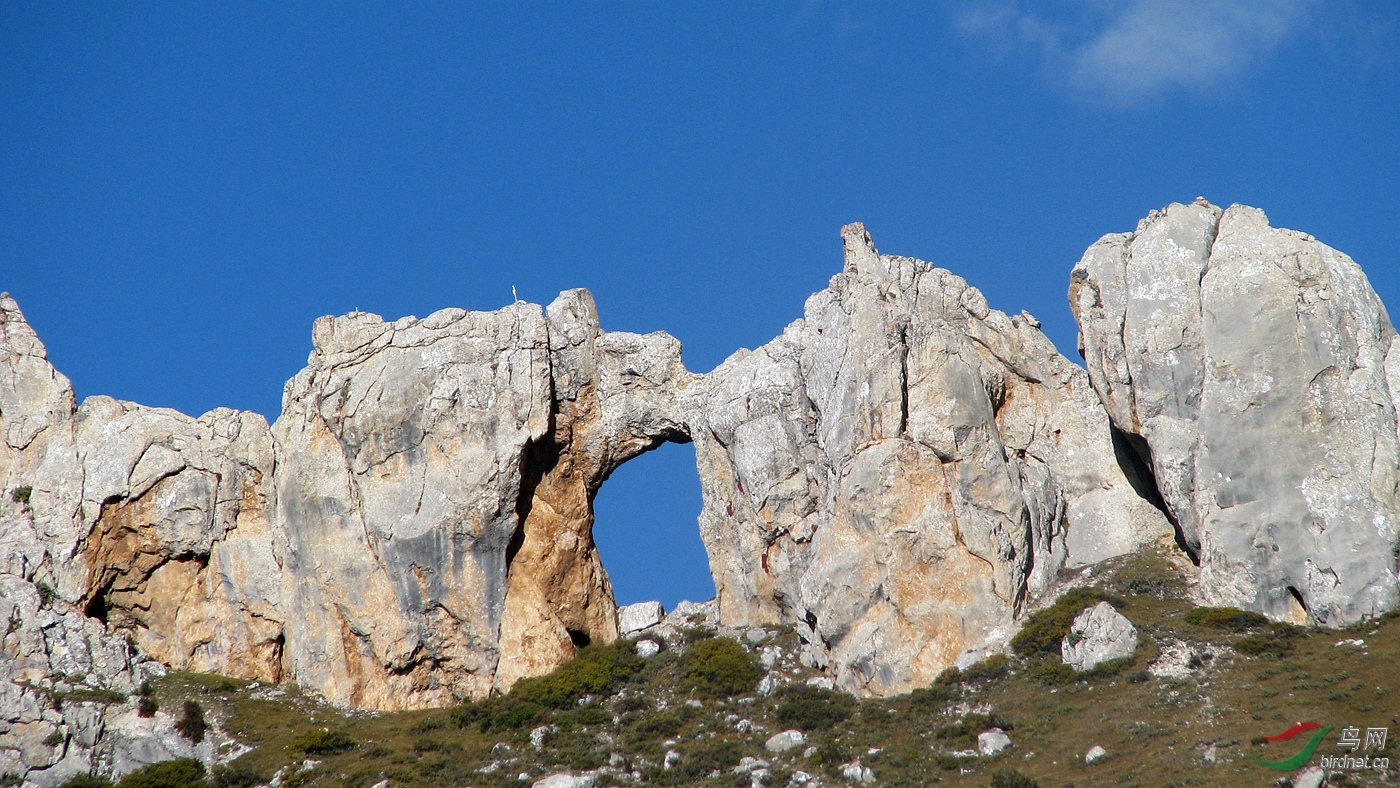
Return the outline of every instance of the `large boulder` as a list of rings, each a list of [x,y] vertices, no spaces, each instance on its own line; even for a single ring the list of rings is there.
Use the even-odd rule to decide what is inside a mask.
[[[1138,634],[1135,626],[1108,602],[1100,602],[1095,606],[1085,609],[1073,619],[1069,632],[1061,644],[1063,662],[1078,671],[1090,670],[1105,662],[1126,658],[1135,653],[1138,643]]]
[[[693,428],[704,501],[700,524],[715,579],[722,622],[735,626],[787,621],[800,629],[807,663],[834,671],[840,688],[861,694],[892,695],[929,682],[968,649],[1008,636],[1024,600],[1044,593],[1058,570],[1118,556],[1171,531],[1164,515],[1137,494],[1119,466],[1108,423],[1083,371],[1058,353],[1028,314],[1012,317],[989,308],[983,295],[958,276],[919,260],[879,254],[862,225],[844,228],[845,266],[825,290],[808,299],[804,316],[759,350],[738,352],[705,378]]]
[[[1351,259],[1301,232],[1272,228],[1261,210],[1237,205],[1225,211],[1199,199],[1150,214],[1133,233],[1108,235],[1091,247],[1073,270],[1070,301],[1081,330],[1081,344],[1091,381],[1112,420],[1145,462],[1185,546],[1201,565],[1199,592],[1204,602],[1259,611],[1276,619],[1344,626],[1395,608],[1400,601],[1396,562],[1400,457],[1394,392],[1400,389],[1400,360],[1394,327],[1362,271]]]

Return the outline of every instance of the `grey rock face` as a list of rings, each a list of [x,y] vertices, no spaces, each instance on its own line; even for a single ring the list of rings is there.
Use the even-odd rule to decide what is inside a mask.
[[[1134,625],[1107,602],[1100,603],[1081,612],[1072,622],[1069,634],[1062,641],[1061,648],[1063,661],[1079,671],[1089,670],[1104,662],[1131,656],[1136,650],[1138,643],[1138,634]]]
[[[989,308],[981,294],[957,276],[918,260],[878,254],[862,225],[845,228],[846,269],[807,302],[805,317],[761,349],[737,353],[706,377],[693,427],[704,500],[700,526],[717,586],[721,621],[732,626],[783,621],[795,624],[808,642],[807,663],[834,671],[840,688],[863,694],[894,694],[928,682],[967,649],[1009,635],[1022,600],[1043,592],[1059,568],[1097,562],[1170,532],[1164,516],[1136,494],[1116,462],[1108,424],[1083,372],[1057,353],[1029,315],[1010,317]]]
[[[994,755],[1011,746],[1012,742],[1009,736],[1000,728],[991,728],[978,734],[978,752],[984,756]]]
[[[1397,471],[1400,461],[1394,394],[1400,375],[1395,329],[1360,268],[1346,256],[1299,232],[1271,228],[1262,212],[1241,205],[1222,210],[1202,200],[1152,213],[1133,233],[1104,236],[1074,268],[1070,293],[1089,375],[1115,426],[1128,436],[1155,475],[1155,481],[1185,543],[1201,563],[1200,595],[1206,603],[1244,607],[1278,618],[1340,627],[1397,607]]]
[[[257,605],[258,572],[232,569],[238,563],[257,565],[258,553],[239,553],[240,527],[252,528],[242,506],[257,480],[267,429],[260,417],[222,409],[199,419],[95,396],[78,408],[69,382],[48,363],[44,348],[11,298],[0,294],[0,495],[0,702],[0,774],[19,774],[25,786],[48,787],[94,769],[117,775],[162,738],[125,725],[132,703],[69,702],[56,710],[47,693],[59,689],[56,676],[70,676],[62,690],[97,690],[128,695],[162,667],[129,647],[127,635],[147,654],[196,670],[227,656],[256,671],[258,633],[238,621],[238,612]],[[226,571],[240,575],[241,589],[228,589],[213,581]],[[135,607],[107,609],[107,597]],[[196,754],[212,763],[213,750]]]
[[[547,435],[551,408],[549,341],[544,315],[538,306],[517,304],[491,314],[446,309],[420,321],[409,317],[390,323],[364,313],[317,320],[309,366],[287,384],[282,414],[274,428],[278,454],[276,521],[286,545],[287,625],[286,664],[292,676],[333,700],[374,708],[399,708],[451,702],[454,697],[483,696],[493,685],[507,577],[506,551],[517,529],[522,457],[530,443]]]
[[[626,635],[641,631],[658,624],[665,618],[665,610],[659,601],[649,601],[619,607],[617,612],[619,633]]]

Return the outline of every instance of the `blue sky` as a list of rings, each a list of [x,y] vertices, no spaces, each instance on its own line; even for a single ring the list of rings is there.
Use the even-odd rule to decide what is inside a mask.
[[[591,288],[608,330],[668,330],[683,341],[688,367],[707,372],[737,348],[774,338],[840,267],[839,226],[864,220],[882,251],[922,257],[967,277],[1001,310],[1033,312],[1063,353],[1075,356],[1075,328],[1065,300],[1069,268],[1100,234],[1131,229],[1148,210],[1199,196],[1263,207],[1276,225],[1305,230],[1356,258],[1388,304],[1400,304],[1400,15],[1394,2],[1294,0],[952,0],[884,3],[430,4],[0,4],[0,289],[12,292],[81,396],[100,393],[197,414],[221,404],[277,416],[283,382],[304,365],[314,318],[360,308],[392,318],[453,306],[492,310],[520,297],[546,303],[566,287]],[[597,538],[621,600],[700,598],[712,592],[696,530],[699,496],[690,447],[670,446],[623,467],[599,493]]]

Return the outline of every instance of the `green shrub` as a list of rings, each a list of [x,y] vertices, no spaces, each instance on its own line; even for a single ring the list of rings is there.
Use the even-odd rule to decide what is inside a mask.
[[[543,718],[547,712],[546,708],[536,703],[523,702],[508,696],[490,698],[480,702],[463,704],[452,711],[451,716],[455,723],[462,728],[475,727],[483,732],[516,729],[528,726]]]
[[[931,687],[914,689],[910,694],[909,708],[912,713],[936,713],[949,703],[957,701],[961,695],[961,687],[957,684],[942,684],[936,683]]]
[[[522,704],[534,704],[546,708],[563,709],[573,707],[583,696],[610,694],[644,667],[646,661],[636,655],[634,645],[629,641],[619,641],[612,644],[588,646],[580,650],[575,658],[546,676],[523,679],[517,683],[509,696]]]
[[[12,500],[17,503],[28,504],[30,500],[33,490],[32,486],[27,485],[16,488],[12,493]]]
[[[849,748],[835,740],[825,740],[816,745],[816,751],[813,756],[819,765],[831,776],[839,776],[841,766],[852,759],[852,754]]]
[[[1059,653],[1061,640],[1068,634],[1073,619],[1085,609],[1105,600],[1120,608],[1126,604],[1123,600],[1098,589],[1090,588],[1076,588],[1066,593],[1050,607],[1032,614],[1024,622],[1020,631],[1010,642],[1012,650],[1018,655],[1027,656],[1043,653]]]
[[[684,778],[684,785],[691,785],[714,771],[727,772],[741,761],[743,753],[739,744],[732,741],[720,741],[683,754],[676,770],[679,777]]]
[[[1123,578],[1119,583],[1119,587],[1124,594],[1139,596],[1150,596],[1160,599],[1164,599],[1172,593],[1172,584],[1167,580],[1161,578],[1137,576]]]
[[[358,744],[344,732],[325,729],[320,729],[307,732],[296,739],[288,746],[291,751],[310,755],[329,754],[353,749]]]
[[[269,782],[265,776],[250,766],[236,763],[228,765],[216,765],[212,771],[212,783],[215,788],[250,788]]]
[[[138,701],[137,706],[137,711],[139,716],[145,718],[152,718],[159,709],[159,703],[152,696],[141,696]]]
[[[1043,684],[1050,686],[1058,686],[1068,684],[1078,679],[1080,675],[1072,666],[1052,659],[1047,659],[1035,665],[1030,671],[1030,676]]]
[[[849,718],[856,708],[857,700],[848,694],[814,686],[798,685],[786,688],[780,692],[775,713],[776,718],[783,726],[808,731],[827,729]]]
[[[118,783],[116,788],[209,788],[204,767],[199,761],[191,758],[184,758],[149,765],[130,773]]]
[[[634,746],[676,737],[686,728],[687,724],[699,716],[699,711],[690,706],[682,706],[662,711],[644,712],[630,716],[625,723],[627,730],[626,739]]]
[[[180,734],[197,744],[203,741],[207,728],[207,724],[204,718],[202,708],[197,701],[188,700],[183,703],[181,719],[176,722],[175,726]]]
[[[1007,767],[998,770],[991,779],[991,788],[1038,788],[1038,782],[1013,768]]]
[[[1266,625],[1269,621],[1266,617],[1258,613],[1233,607],[1198,607],[1188,612],[1185,617],[1186,622],[1197,626],[1214,629],[1238,632]]]
[[[970,666],[962,672],[964,680],[988,679],[993,680],[1005,674],[1009,668],[1009,658],[1004,654],[994,654],[979,662]]]
[[[54,699],[57,705],[64,703],[81,703],[90,702],[106,704],[118,704],[126,702],[129,698],[124,694],[112,690],[96,688],[82,688],[63,693],[54,693]]]
[[[729,638],[713,638],[695,644],[684,654],[682,680],[684,685],[703,695],[714,697],[726,697],[754,691],[763,674],[763,669],[758,659],[737,642]]]
[[[56,591],[46,583],[42,582],[37,582],[35,586],[38,593],[41,607],[49,607],[58,596]]]
[[[108,779],[94,775],[85,774],[75,776],[60,784],[57,788],[113,788],[113,783]],[[0,781],[0,785],[5,784]]]
[[[1079,674],[1081,678],[1092,679],[1109,677],[1117,675],[1133,664],[1136,659],[1132,656],[1103,661],[1089,670]]]
[[[1236,639],[1233,645],[1239,652],[1253,656],[1268,655],[1280,658],[1290,655],[1295,647],[1294,641],[1303,636],[1303,630],[1288,624],[1272,623],[1265,632],[1251,634]]]

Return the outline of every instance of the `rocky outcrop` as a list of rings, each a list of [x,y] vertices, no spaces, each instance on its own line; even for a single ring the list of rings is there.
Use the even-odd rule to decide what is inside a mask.
[[[141,754],[159,750],[164,739],[151,720],[131,726],[129,696],[163,667],[146,656],[193,668],[232,663],[255,675],[264,664],[260,632],[238,624],[233,609],[273,610],[250,596],[259,586],[246,566],[260,559],[235,549],[215,557],[215,543],[242,544],[236,530],[254,531],[252,505],[259,482],[259,443],[267,437],[267,424],[259,417],[220,409],[200,420],[94,396],[78,408],[69,382],[48,363],[45,350],[11,298],[0,295],[0,487],[0,747],[0,775],[19,775],[27,786],[47,787],[94,769],[116,775],[140,765]],[[109,597],[127,606],[115,611],[105,605]],[[210,626],[218,619],[229,619],[226,629]]]
[[[1028,314],[1008,318],[959,277],[915,259],[878,254],[863,225],[844,228],[845,266],[826,289],[807,300],[805,316],[757,351],[740,351],[707,376],[693,427],[704,500],[700,523],[717,589],[721,621],[730,625],[788,622],[797,626],[809,644],[808,662],[834,671],[840,688],[863,694],[891,695],[928,682],[967,649],[1008,636],[1023,603],[1046,590],[1059,570],[1121,554],[1170,531],[1164,516],[1135,492],[1117,463],[1108,423],[1083,371],[1058,354]]]
[[[1129,657],[1135,652],[1138,644],[1138,634],[1134,625],[1107,602],[1100,602],[1095,606],[1085,609],[1073,619],[1068,635],[1062,640],[1061,649],[1063,662],[1078,671],[1090,670],[1105,662]]]
[[[1354,263],[1303,235],[1270,229],[1259,212],[1197,204],[1151,216],[1134,234],[1105,237],[1076,267],[1072,297],[1082,327],[1088,374],[1057,353],[1032,316],[999,313],[959,276],[914,259],[880,254],[860,224],[843,229],[845,266],[778,338],[701,376],[688,372],[670,335],[604,332],[589,293],[569,290],[546,308],[520,302],[490,313],[452,309],[391,322],[363,313],[317,320],[308,367],[288,383],[279,421],[221,408],[198,418],[95,396],[80,405],[11,299],[0,299],[0,504],[0,701],[0,766],[47,786],[65,771],[114,762],[103,736],[131,706],[116,702],[159,665],[302,685],[334,701],[382,710],[439,706],[500,691],[561,664],[583,643],[613,640],[621,631],[611,587],[592,540],[592,498],[617,466],[665,441],[695,441],[703,498],[700,527],[719,594],[715,603],[628,617],[623,626],[657,634],[698,617],[734,633],[775,622],[794,625],[805,642],[802,658],[842,689],[865,695],[899,694],[1006,640],[1026,607],[1051,593],[1060,570],[1091,565],[1172,533],[1200,559],[1203,596],[1287,617],[1293,604],[1321,624],[1343,624],[1396,606],[1394,501],[1400,446],[1391,391],[1400,377],[1394,329]],[[44,703],[76,677],[112,707]]]
[[[1262,211],[1240,205],[1224,210],[1200,200],[1150,214],[1133,233],[1107,235],[1088,250],[1073,272],[1070,296],[1090,377],[1116,428],[1125,434],[1147,464],[1184,545],[1201,565],[1199,592],[1204,602],[1256,610],[1278,619],[1342,627],[1397,606],[1397,472],[1400,462],[1395,400],[1400,371],[1395,329],[1363,273],[1351,259],[1304,234],[1270,227]]]

